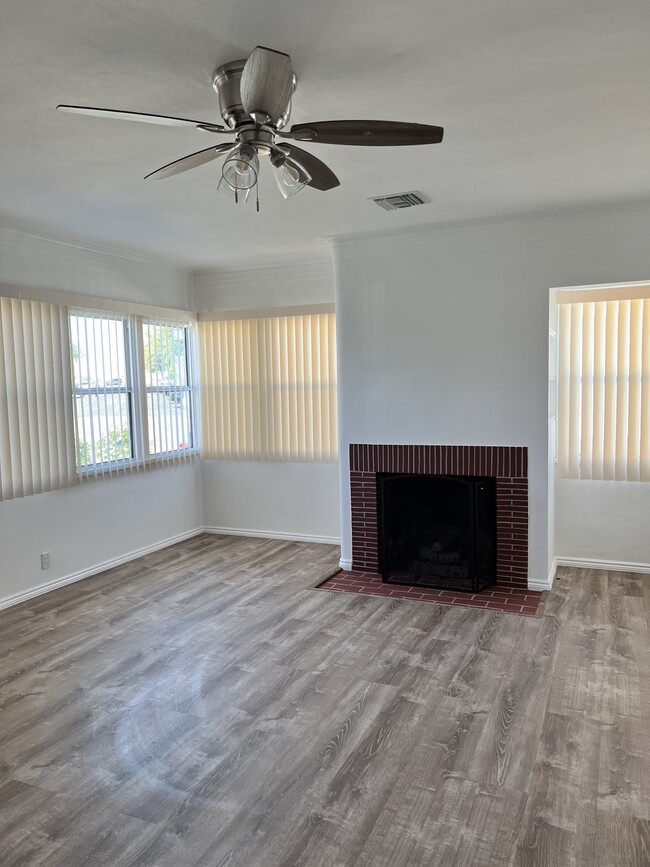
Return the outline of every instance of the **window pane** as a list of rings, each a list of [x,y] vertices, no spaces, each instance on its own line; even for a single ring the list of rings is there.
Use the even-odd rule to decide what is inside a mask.
[[[150,455],[155,456],[174,454],[193,447],[193,438],[191,426],[192,414],[192,395],[188,370],[188,355],[189,333],[186,325],[161,322],[143,322],[143,335],[145,380],[147,391],[147,424]]]
[[[108,463],[128,461],[133,457],[131,426],[130,382],[127,365],[125,319],[109,314],[93,314],[71,313],[70,318],[70,332],[75,402],[75,439],[77,468],[85,468]]]
[[[146,382],[146,386],[186,386],[188,383],[186,357],[186,327],[163,324],[157,324],[146,322],[143,325],[144,355]]]
[[[126,385],[126,360],[124,340],[124,321],[120,319],[77,315],[70,315],[70,323],[74,384],[75,388],[89,388],[120,387]]]
[[[158,455],[179,450],[187,449],[192,447],[191,416],[191,393],[187,390],[170,390],[148,391],[147,396],[148,425],[149,437],[149,452],[153,455]]]
[[[76,444],[77,466],[81,468],[113,461],[122,461],[131,459],[131,446],[129,426],[129,395],[125,391],[96,394],[88,393],[75,396],[77,427]]]

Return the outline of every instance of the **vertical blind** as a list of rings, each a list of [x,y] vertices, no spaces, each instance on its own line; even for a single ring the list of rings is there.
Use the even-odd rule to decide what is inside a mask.
[[[72,396],[68,331],[68,312],[65,306],[1,297],[0,302],[0,499],[7,499],[61,488],[75,483],[75,460],[72,412]]]
[[[336,335],[334,314],[320,313],[224,321],[203,321],[199,323],[200,368],[202,420],[202,455],[209,459],[289,460],[298,461],[335,461],[337,456]]]
[[[650,481],[650,300],[646,298],[591,300],[580,303],[559,303],[558,413],[558,474],[566,478],[639,481]]]

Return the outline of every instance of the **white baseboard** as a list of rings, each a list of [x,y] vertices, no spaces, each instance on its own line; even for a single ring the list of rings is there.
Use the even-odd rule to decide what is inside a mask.
[[[610,571],[618,571],[642,573],[646,574],[650,572],[650,564],[633,562],[602,560],[596,560],[568,557],[559,557],[555,559],[558,566],[566,566],[587,569],[594,569]]]
[[[299,541],[338,545],[340,541],[337,537],[309,536],[300,534],[280,533],[229,528],[209,527],[200,527],[166,539],[159,542],[130,552],[126,554],[95,565],[87,569],[70,574],[22,592],[0,599],[0,610],[12,607],[28,600],[92,576],[193,537],[202,533],[206,533]]]
[[[538,592],[542,592],[551,590],[554,582],[558,563],[557,558],[553,559],[547,580],[529,579],[528,584],[528,589]]]
[[[115,567],[196,536],[203,532],[204,528],[200,527],[169,538],[162,541],[136,550],[77,572],[38,586],[17,594],[0,599],[0,610],[14,606],[31,599]]]
[[[299,534],[236,528],[216,527],[206,527],[201,528],[203,532],[222,535],[247,536],[245,537],[276,539],[291,541],[297,541],[310,542],[322,544],[339,545],[341,540],[337,537]]]
[[[274,532],[246,529],[218,527],[199,527],[101,563],[89,568],[60,578],[20,593],[0,599],[0,610],[8,608],[75,582],[79,581],[203,533],[299,541],[336,545],[340,544],[340,538],[333,537]],[[552,588],[558,566],[650,574],[650,563],[626,562],[565,557],[556,557],[553,562],[547,580],[529,580],[528,588],[534,591],[543,592]],[[349,571],[353,566],[352,560],[340,558],[339,564],[341,569]]]
[[[549,591],[552,587],[552,583],[548,580],[528,580],[527,587],[528,590],[536,592],[542,592]]]

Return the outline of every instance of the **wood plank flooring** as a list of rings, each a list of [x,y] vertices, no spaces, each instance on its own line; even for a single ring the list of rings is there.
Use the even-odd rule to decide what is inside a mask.
[[[504,867],[508,865],[611,867],[650,866],[650,648],[648,642],[649,576],[563,569],[540,618],[310,589],[335,570],[339,550],[327,546],[231,537],[201,536],[0,613],[0,865],[200,867]]]

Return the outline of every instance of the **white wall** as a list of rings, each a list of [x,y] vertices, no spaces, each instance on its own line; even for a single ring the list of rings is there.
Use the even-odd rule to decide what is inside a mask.
[[[350,442],[522,445],[528,447],[530,506],[529,579],[544,584],[549,572],[548,391],[549,287],[642,280],[650,277],[650,205],[630,210],[588,211],[389,236],[362,236],[336,241],[339,368],[342,560],[352,559],[347,447]],[[569,492],[557,486],[558,554],[561,522],[572,511],[564,498]],[[604,521],[614,505],[630,516],[637,505],[624,497],[592,519]]]
[[[201,487],[199,461],[192,465],[161,468],[126,477],[102,479],[81,486],[0,503],[0,604],[11,597],[27,594],[36,587],[87,571],[192,532],[201,526]],[[40,571],[40,552],[50,552],[50,570]]]
[[[294,537],[337,544],[339,537],[339,509],[338,464],[240,461],[203,461],[203,514],[206,528],[215,528],[290,538]]]
[[[557,479],[556,484],[556,554],[559,560],[580,560],[590,562],[650,569],[650,484],[621,482]]]
[[[338,464],[324,464],[242,461],[202,461],[203,519],[206,527],[237,531],[335,541],[339,539],[339,509]],[[320,261],[292,263],[239,271],[201,271],[194,274],[191,301],[194,310],[201,311],[251,310],[334,302],[335,293],[333,262],[326,249]]]
[[[154,470],[129,477],[105,479],[82,486],[0,503],[0,601],[30,592],[41,585],[85,571],[201,527],[201,480],[199,463]],[[189,275],[179,269],[165,267],[147,258],[88,245],[78,241],[0,227],[0,283],[73,292],[187,310]],[[40,570],[40,552],[51,553],[51,568],[45,572]]]

